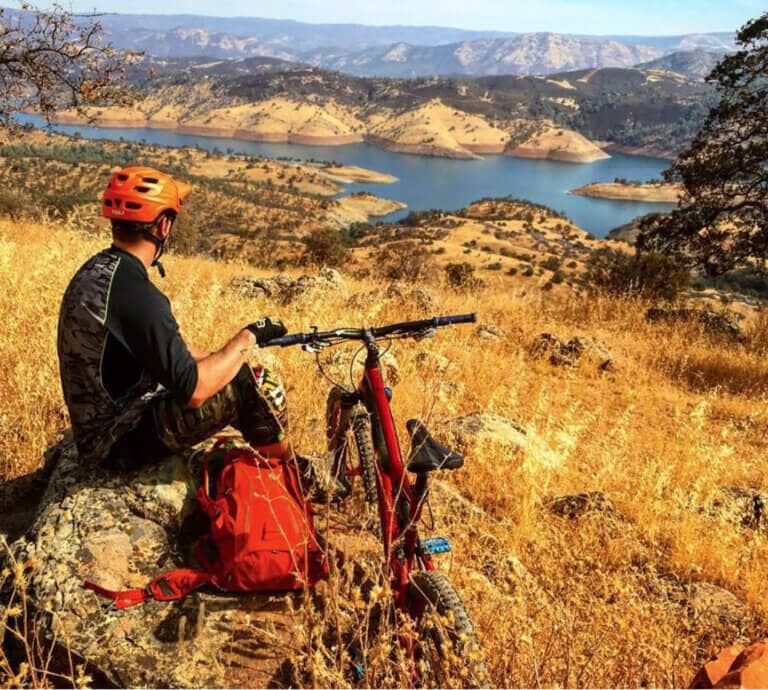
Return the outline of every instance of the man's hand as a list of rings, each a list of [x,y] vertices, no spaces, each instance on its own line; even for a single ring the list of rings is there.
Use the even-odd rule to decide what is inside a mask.
[[[257,344],[260,345],[270,340],[286,335],[287,329],[281,321],[265,317],[257,321],[246,326],[246,329],[250,331],[254,336]]]

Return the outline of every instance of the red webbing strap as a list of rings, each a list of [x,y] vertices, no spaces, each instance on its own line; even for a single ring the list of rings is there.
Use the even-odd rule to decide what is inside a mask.
[[[160,601],[169,601],[181,599],[194,590],[211,582],[212,576],[208,573],[200,570],[188,569],[180,569],[163,574],[156,578],[144,589],[137,589],[121,591],[109,590],[89,581],[84,582],[84,588],[92,591],[101,596],[112,600],[116,609],[125,609],[143,603],[149,599]]]
[[[115,591],[104,588],[90,581],[84,581],[83,587],[94,592],[98,595],[105,598],[113,600],[114,607],[118,609],[125,609],[145,602],[150,596],[148,592],[144,589],[138,589],[119,591]]]

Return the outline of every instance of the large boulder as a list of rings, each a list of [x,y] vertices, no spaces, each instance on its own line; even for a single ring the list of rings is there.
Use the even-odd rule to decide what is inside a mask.
[[[453,446],[462,451],[469,451],[475,447],[489,444],[504,447],[511,450],[524,450],[528,444],[525,430],[514,422],[494,414],[484,413],[475,413],[442,422],[438,424],[439,435],[449,438]]]
[[[71,446],[63,449],[32,525],[24,535],[11,544],[10,551],[18,567],[13,578],[7,579],[0,606],[9,601],[10,587],[24,587],[43,640],[64,642],[79,658],[87,659],[102,681],[125,687],[264,686],[297,682],[289,677],[291,651],[300,613],[295,613],[286,596],[234,596],[201,590],[176,603],[151,602],[119,612],[105,605],[105,600],[82,588],[86,578],[112,590],[143,587],[148,581],[167,570],[185,565],[185,545],[190,542],[190,518],[198,477],[197,464],[191,456],[173,457],[144,471],[125,476],[103,470],[84,470]]]

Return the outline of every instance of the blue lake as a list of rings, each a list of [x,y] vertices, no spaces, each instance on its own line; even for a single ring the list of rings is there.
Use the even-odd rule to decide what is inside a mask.
[[[102,128],[58,125],[54,129],[66,133],[79,133],[83,138],[135,141],[178,147],[195,146],[210,150],[228,151],[271,158],[288,157],[299,159],[333,160],[343,164],[360,166],[396,176],[399,181],[391,185],[368,184],[345,185],[345,192],[366,191],[406,203],[410,210],[444,209],[456,210],[481,197],[510,195],[546,205],[565,214],[581,227],[600,237],[605,236],[610,230],[646,213],[670,209],[674,205],[613,201],[568,195],[568,190],[592,182],[613,181],[616,177],[644,181],[659,177],[670,163],[661,159],[613,154],[611,158],[589,164],[576,164],[515,158],[506,156],[487,156],[479,160],[458,160],[393,153],[367,144],[355,144],[340,146],[314,146],[255,142],[224,138],[178,134],[171,131],[146,128]],[[385,220],[395,220],[406,215],[408,210],[389,215]],[[22,120],[37,124],[41,121],[33,116],[23,116]]]

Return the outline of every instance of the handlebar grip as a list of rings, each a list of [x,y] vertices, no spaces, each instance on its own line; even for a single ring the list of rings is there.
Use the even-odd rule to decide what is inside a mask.
[[[287,335],[267,341],[259,345],[260,348],[275,347],[286,347],[305,343],[307,340],[307,334],[296,334],[292,335]]]
[[[468,314],[442,317],[436,317],[436,326],[442,326],[458,324],[474,323],[477,321],[477,317],[476,313],[472,313]]]

